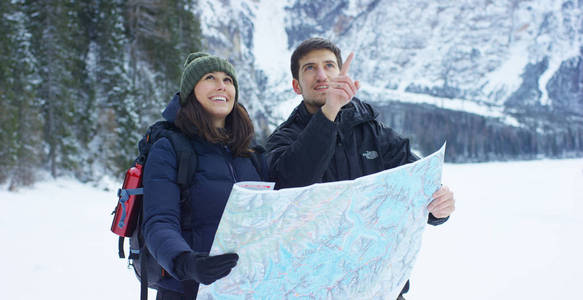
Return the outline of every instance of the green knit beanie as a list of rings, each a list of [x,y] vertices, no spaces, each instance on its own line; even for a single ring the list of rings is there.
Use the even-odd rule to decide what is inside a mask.
[[[186,103],[186,99],[193,90],[195,86],[205,74],[220,71],[224,72],[232,78],[236,92],[235,97],[236,102],[238,99],[238,84],[234,67],[227,61],[221,58],[201,52],[196,52],[188,55],[184,65],[184,70],[182,74],[180,88],[180,103],[183,107]]]

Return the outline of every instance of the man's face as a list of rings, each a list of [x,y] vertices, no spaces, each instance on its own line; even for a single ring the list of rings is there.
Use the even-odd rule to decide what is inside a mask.
[[[316,112],[319,108],[325,104],[326,100],[326,94],[328,87],[329,79],[339,75],[340,72],[335,54],[328,49],[317,49],[309,52],[299,60],[299,66],[298,79],[293,79],[292,84],[295,92],[302,95],[307,109],[312,114]]]

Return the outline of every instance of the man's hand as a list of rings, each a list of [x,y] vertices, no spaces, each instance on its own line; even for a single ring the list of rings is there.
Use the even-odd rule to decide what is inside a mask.
[[[437,218],[444,218],[450,216],[455,209],[455,201],[453,192],[446,186],[442,186],[440,189],[435,192],[432,196],[433,200],[431,202],[427,207],[429,212],[433,214]]]
[[[351,61],[354,57],[354,53],[350,53],[343,65],[338,76],[331,78],[329,82],[329,86],[326,95],[326,102],[322,107],[322,111],[326,117],[332,121],[334,121],[341,108],[348,103],[356,93],[359,88],[359,81],[353,81],[347,74],[350,68]]]

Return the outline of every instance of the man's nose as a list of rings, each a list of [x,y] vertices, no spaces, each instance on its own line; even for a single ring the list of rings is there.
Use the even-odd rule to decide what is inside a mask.
[[[318,80],[323,81],[327,79],[327,77],[326,73],[325,73],[323,68],[318,68],[317,71],[317,77],[316,77]]]

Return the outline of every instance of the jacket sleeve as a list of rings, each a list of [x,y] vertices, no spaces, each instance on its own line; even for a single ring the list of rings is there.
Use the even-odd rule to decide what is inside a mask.
[[[267,152],[267,160],[269,167],[269,178],[276,182],[277,188],[297,187],[310,185],[321,181],[334,154],[337,131],[337,125],[325,117],[321,111],[317,111],[303,130],[295,130],[290,126],[278,128],[268,139],[266,144]]]
[[[428,221],[427,223],[435,226],[440,225],[446,222],[449,218],[449,215],[448,217],[440,218],[435,217],[434,215],[430,213],[428,217]]]
[[[381,123],[377,123],[379,134],[379,143],[384,164],[384,169],[389,169],[413,162],[419,159],[416,155],[411,152],[409,139],[401,137],[390,128],[386,127]]]
[[[143,184],[144,188],[143,209],[143,226],[142,230],[146,245],[153,256],[161,266],[176,278],[173,259],[183,252],[192,252],[191,248],[181,235],[180,216],[180,189],[176,182],[177,166],[176,155],[168,139],[164,138],[156,142],[150,150],[144,171]]]

